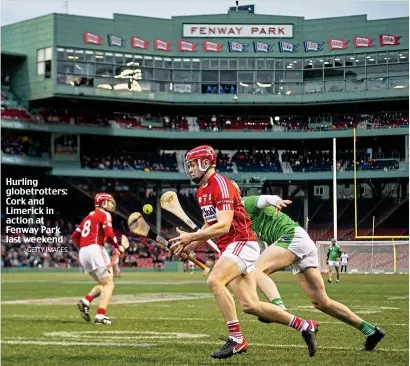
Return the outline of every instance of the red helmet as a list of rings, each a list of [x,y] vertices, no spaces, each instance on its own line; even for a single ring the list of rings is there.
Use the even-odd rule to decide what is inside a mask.
[[[195,160],[209,160],[211,165],[214,167],[216,166],[216,154],[212,147],[211,147],[207,145],[201,145],[187,152],[186,156],[185,158],[187,162]]]
[[[110,211],[114,211],[116,206],[116,202],[112,195],[107,193],[97,193],[94,199],[94,204],[95,206],[99,206],[105,209]],[[111,201],[113,205],[113,207],[112,209],[108,209],[108,202]]]

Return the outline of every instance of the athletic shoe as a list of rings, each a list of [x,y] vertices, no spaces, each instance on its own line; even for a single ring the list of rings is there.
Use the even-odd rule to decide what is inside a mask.
[[[108,316],[100,314],[98,314],[95,316],[94,323],[97,324],[105,324],[109,325],[113,323],[112,322],[110,318]]]
[[[88,322],[90,322],[89,309],[89,305],[88,305],[82,300],[80,300],[77,304],[77,306],[84,320],[85,320]]]
[[[231,357],[235,354],[238,354],[247,352],[248,348],[248,344],[244,338],[240,344],[230,338],[225,337],[221,336],[220,339],[226,341],[226,342],[222,347],[220,350],[213,352],[210,356],[214,358],[221,359],[223,359]]]
[[[339,283],[340,281],[341,280],[336,280],[336,283]]]
[[[376,327],[375,332],[375,333],[369,336],[367,336],[364,344],[362,348],[360,349],[363,351],[372,351],[380,341],[384,338],[385,334],[380,328]]]
[[[317,350],[317,344],[316,333],[318,332],[319,324],[314,320],[306,320],[309,324],[309,326],[306,330],[302,331],[302,337],[306,343],[308,347],[309,356],[312,357],[314,356]]]
[[[328,279],[328,283],[331,283],[333,281],[330,279]]]

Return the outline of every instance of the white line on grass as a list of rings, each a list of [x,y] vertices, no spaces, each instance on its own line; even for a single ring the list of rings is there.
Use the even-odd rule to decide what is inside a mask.
[[[199,284],[206,285],[206,280],[201,281],[197,280],[197,281],[193,280],[187,281],[188,280],[179,281],[175,280],[163,281],[144,281],[138,280],[134,281],[130,280],[115,280],[115,285],[182,285]],[[55,283],[62,284],[81,284],[88,285],[94,282],[87,280],[2,280],[1,282],[6,284],[9,283],[11,284],[16,283],[44,283],[57,284]]]
[[[67,346],[77,345],[94,346],[130,347],[148,347],[157,346],[158,344],[121,343],[107,342],[82,342],[60,341],[45,341],[35,340],[37,341],[29,340],[10,340],[4,339],[0,342],[3,344],[28,345],[44,345]],[[172,341],[157,339],[157,343],[175,345],[175,343],[179,344],[192,346],[193,344],[204,345],[221,345],[221,342],[205,341],[190,341],[172,340]],[[255,343],[250,343],[250,347],[278,348],[282,349],[297,348],[306,348],[306,345],[298,344],[277,344]],[[347,351],[345,350],[354,351],[359,351],[359,348],[336,346],[319,346],[318,348],[322,351],[332,351],[336,350]],[[408,349],[386,348],[376,348],[376,352],[408,352]]]
[[[27,345],[44,345],[49,346],[47,345],[64,346],[74,346],[72,345],[81,346],[102,346],[123,347],[153,347],[158,345],[156,344],[142,344],[130,343],[98,342],[83,342],[61,341],[50,341],[16,340],[4,340],[4,339],[0,341],[3,344]]]
[[[140,331],[132,331],[126,330],[122,331],[112,330],[102,330],[100,331],[76,331],[68,332],[64,331],[52,332],[48,332],[44,333],[44,336],[52,337],[71,338],[94,338],[97,333],[99,338],[104,338],[104,336],[108,337],[112,339],[127,339],[134,338],[141,339],[158,338],[159,335],[163,339],[167,338],[171,339],[198,338],[210,337],[206,334],[201,334],[173,332]],[[139,337],[125,336],[126,334],[135,335]],[[113,334],[118,335],[125,335],[123,337],[113,336]]]
[[[127,317],[119,316],[111,316],[111,319],[115,321],[115,319],[137,320],[150,321],[174,321],[178,322],[185,321],[208,321],[212,322],[221,321],[221,318],[213,318],[191,317],[139,317],[131,316]],[[14,314],[10,314],[4,315],[3,312],[2,317],[2,321],[9,319],[15,318],[28,319],[45,319],[39,315]],[[60,320],[69,319],[77,319],[81,322],[81,318],[78,316],[59,316],[47,315],[47,319],[56,319]],[[410,325],[407,323],[377,323],[377,325],[382,326],[404,326],[408,327]],[[319,321],[320,324],[333,324],[348,325],[344,323],[339,321]],[[259,322],[258,320],[254,319],[241,319],[240,322]]]
[[[128,304],[147,303],[171,301],[190,300],[195,300],[200,299],[200,300],[213,298],[213,295],[208,293],[145,293],[141,294],[115,295],[111,299],[111,304]],[[78,301],[78,297],[61,297],[57,298],[46,298],[32,299],[12,300],[2,301],[1,305],[70,305],[74,304]]]

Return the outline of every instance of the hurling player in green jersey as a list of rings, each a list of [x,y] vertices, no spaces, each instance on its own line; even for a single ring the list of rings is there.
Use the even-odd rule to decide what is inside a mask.
[[[336,279],[336,283],[339,283],[339,264],[342,253],[340,246],[337,244],[335,239],[334,238],[331,240],[331,244],[328,249],[327,257],[327,261],[329,268],[329,275],[328,282],[331,283],[332,281],[332,276],[333,268],[335,268],[337,277]]]
[[[292,202],[284,199],[283,201],[279,196],[265,195],[258,196],[242,197],[243,205],[251,220],[252,229],[260,239],[267,243],[268,247],[263,251],[256,264],[257,285],[269,300],[273,301],[273,296],[280,299],[276,286],[269,275],[291,265],[293,268],[293,272],[302,289],[310,299],[315,308],[360,330],[364,335],[366,339],[362,350],[372,351],[384,336],[384,332],[378,328],[360,318],[344,305],[329,298],[326,292],[324,282],[318,267],[318,261],[316,245],[310,238],[306,231],[302,228],[288,216],[280,211]],[[236,186],[240,193],[240,190],[236,183],[232,181]]]

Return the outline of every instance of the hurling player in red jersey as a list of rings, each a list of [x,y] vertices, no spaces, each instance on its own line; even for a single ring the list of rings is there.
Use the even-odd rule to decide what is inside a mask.
[[[93,299],[100,296],[100,300],[94,322],[98,324],[111,324],[111,320],[106,314],[106,309],[111,299],[114,288],[112,273],[107,268],[110,263],[109,257],[104,247],[104,243],[108,242],[115,246],[115,250],[121,251],[122,247],[120,247],[112,228],[112,220],[110,212],[115,211],[116,203],[112,195],[105,193],[98,193],[94,199],[95,209],[86,216],[81,223],[72,234],[71,239],[80,249],[79,254],[79,259],[82,266],[98,284],[84,298],[79,301],[78,306],[83,318],[87,321],[90,321],[89,310],[90,304]]]
[[[201,185],[197,191],[196,198],[200,206],[205,223],[201,230],[195,233],[184,232],[178,229],[179,236],[170,240],[177,247],[176,251],[183,259],[187,251],[191,251],[208,239],[217,238],[216,243],[222,254],[215,264],[207,282],[208,286],[214,295],[220,310],[225,319],[229,333],[229,338],[223,339],[227,342],[221,349],[211,354],[212,358],[226,358],[247,351],[248,344],[242,334],[236,311],[234,299],[226,287],[229,285],[239,302],[244,312],[278,323],[287,325],[300,331],[308,347],[310,357],[315,354],[317,347],[316,334],[318,325],[316,321],[304,320],[292,315],[269,303],[260,301],[257,294],[256,283],[255,265],[260,255],[260,249],[256,237],[251,228],[251,222],[243,206],[238,192],[230,180],[215,172],[216,160],[216,154],[210,146],[204,145],[190,150],[186,155],[186,167],[188,176],[196,183]]]

